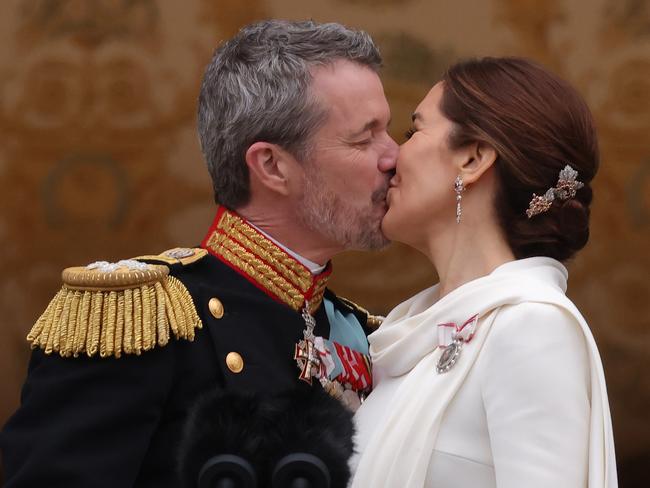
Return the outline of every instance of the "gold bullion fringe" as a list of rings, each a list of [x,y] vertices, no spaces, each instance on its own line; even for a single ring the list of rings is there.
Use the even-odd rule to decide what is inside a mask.
[[[123,354],[140,354],[157,346],[166,346],[172,334],[177,339],[193,340],[197,328],[202,328],[202,324],[190,295],[184,285],[174,277],[168,276],[157,282],[123,290],[98,291],[71,288],[64,284],[35,324],[27,337],[32,349],[41,348],[47,355],[56,352],[63,357],[78,356],[84,353],[88,356],[113,357],[119,358]]]

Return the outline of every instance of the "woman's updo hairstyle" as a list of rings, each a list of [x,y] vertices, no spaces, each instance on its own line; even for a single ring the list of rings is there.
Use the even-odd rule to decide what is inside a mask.
[[[539,65],[523,58],[484,58],[461,62],[450,67],[443,77],[443,93],[440,110],[454,125],[448,141],[453,150],[475,142],[482,142],[494,148],[498,154],[495,164],[498,187],[494,202],[497,216],[508,242],[517,258],[548,256],[564,262],[587,244],[589,233],[589,208],[592,198],[591,182],[599,166],[599,153],[594,120],[585,102],[573,87]],[[578,180],[584,183],[574,198],[566,200],[555,199],[550,209],[529,219],[526,213],[533,194],[544,195],[548,189],[556,186],[560,171],[568,164],[578,172]]]

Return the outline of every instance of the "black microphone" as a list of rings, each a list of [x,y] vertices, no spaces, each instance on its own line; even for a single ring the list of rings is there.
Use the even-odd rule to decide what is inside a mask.
[[[212,391],[200,398],[191,411],[186,423],[179,453],[180,473],[184,488],[242,488],[257,487],[290,488],[345,488],[350,478],[348,461],[353,452],[353,433],[352,412],[316,385],[310,388],[300,384],[296,390],[274,395],[219,391]]]

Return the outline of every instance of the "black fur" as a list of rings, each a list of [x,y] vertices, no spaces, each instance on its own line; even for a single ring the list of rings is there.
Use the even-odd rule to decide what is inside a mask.
[[[200,399],[193,409],[186,425],[180,451],[180,474],[185,488],[196,488],[198,472],[208,459],[219,454],[232,454],[244,457],[254,466],[260,487],[269,486],[272,472],[277,462],[285,455],[296,452],[305,452],[319,457],[329,468],[331,477],[331,488],[346,488],[350,475],[348,461],[353,452],[353,438],[354,430],[351,412],[316,385],[312,388],[300,388],[293,391],[273,396],[217,391],[209,393]]]

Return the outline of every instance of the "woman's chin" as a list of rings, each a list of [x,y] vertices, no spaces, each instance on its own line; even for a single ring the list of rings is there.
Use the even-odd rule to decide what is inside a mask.
[[[418,229],[421,224],[420,219],[415,219],[413,214],[408,211],[398,211],[396,205],[390,206],[381,223],[381,230],[384,236],[389,240],[393,242],[397,242],[414,247],[419,235]]]
[[[381,225],[381,230],[385,237],[391,241],[396,241],[401,242],[401,237],[399,230],[399,217],[398,219],[395,211],[389,207],[387,212],[382,220]]]

